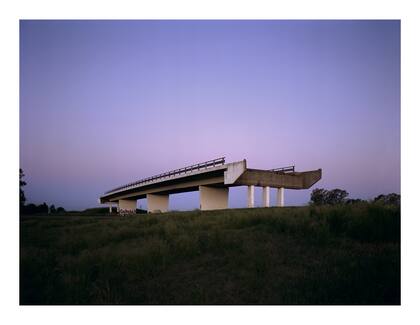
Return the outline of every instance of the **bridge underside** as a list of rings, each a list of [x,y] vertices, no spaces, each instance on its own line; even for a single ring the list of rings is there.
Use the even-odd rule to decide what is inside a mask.
[[[100,203],[116,204],[120,211],[134,212],[136,208],[136,200],[147,198],[148,212],[168,212],[170,194],[199,191],[200,195],[200,210],[224,209],[228,208],[229,187],[240,186],[248,186],[248,207],[254,207],[254,186],[263,187],[263,206],[270,206],[269,199],[269,187],[278,189],[276,206],[284,206],[284,189],[307,189],[320,180],[322,175],[322,169],[303,172],[289,172],[285,173],[269,170],[250,169],[246,168],[246,160],[232,163],[196,172],[187,173],[157,180],[144,185],[127,188],[106,194],[100,198]]]

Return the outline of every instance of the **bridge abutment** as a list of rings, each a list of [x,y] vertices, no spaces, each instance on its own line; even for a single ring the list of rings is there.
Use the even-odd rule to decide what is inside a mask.
[[[148,213],[159,212],[167,212],[169,207],[169,194],[148,194],[146,195],[147,201],[147,209]]]
[[[200,201],[200,210],[206,210],[227,209],[228,207],[228,196],[229,190],[228,188],[220,187],[203,186],[199,185]]]

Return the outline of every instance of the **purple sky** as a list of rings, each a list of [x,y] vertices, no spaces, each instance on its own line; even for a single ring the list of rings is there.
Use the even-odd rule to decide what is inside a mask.
[[[273,168],[294,164],[298,170],[323,169],[323,178],[315,187],[346,189],[353,198],[370,199],[381,193],[400,192],[400,21],[20,21],[20,164],[26,175],[25,193],[29,202],[54,204],[69,209],[81,209],[98,206],[97,199],[103,192],[119,185],[168,170],[223,156],[230,162],[247,158],[249,168]],[[199,207],[197,192],[171,196],[170,209],[190,209]],[[308,203],[311,190],[285,190],[286,205],[299,205]],[[246,187],[230,190],[229,206],[243,208],[246,204]],[[261,206],[261,192],[256,190],[256,204]],[[139,200],[138,206],[145,207],[145,200]],[[276,193],[272,190],[272,203]]]

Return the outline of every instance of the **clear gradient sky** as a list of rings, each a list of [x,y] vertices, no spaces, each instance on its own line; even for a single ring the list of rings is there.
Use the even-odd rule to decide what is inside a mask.
[[[371,199],[381,193],[400,192],[400,21],[20,21],[20,165],[26,175],[25,193],[29,202],[39,204],[45,202],[69,209],[81,209],[98,206],[97,199],[105,191],[119,185],[162,172],[226,155],[228,162],[246,158],[250,168],[273,168],[294,164],[298,170],[323,169],[323,178],[315,187],[346,189],[353,198]],[[198,192],[170,196],[170,209],[192,209],[199,207]],[[311,190],[285,190],[285,205],[302,205],[309,201]],[[246,188],[236,188],[230,190],[229,207],[244,207],[246,203]],[[256,190],[256,204],[261,206],[261,190]],[[137,206],[145,208],[146,200],[140,200]],[[272,203],[276,193],[272,190]]]

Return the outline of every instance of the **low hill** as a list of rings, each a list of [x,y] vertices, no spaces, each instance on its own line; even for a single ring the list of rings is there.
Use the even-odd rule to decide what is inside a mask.
[[[32,218],[22,218],[20,228],[20,304],[400,304],[400,207],[364,203],[347,206],[237,209],[205,212],[198,211],[128,216],[80,216]]]

